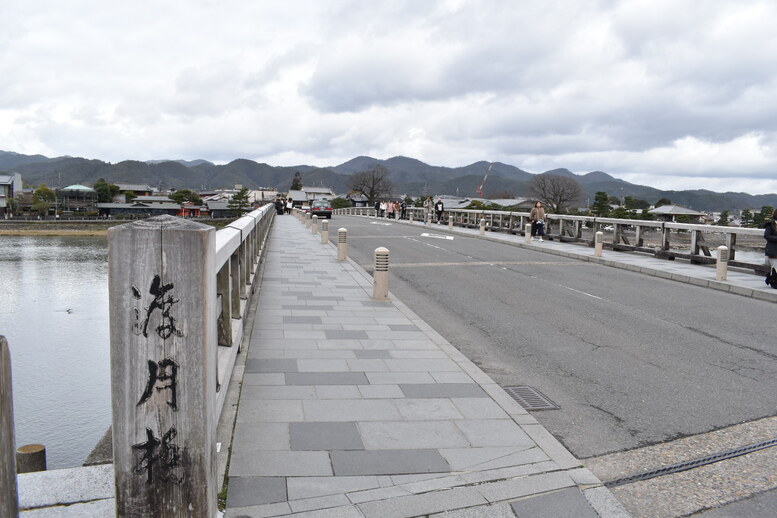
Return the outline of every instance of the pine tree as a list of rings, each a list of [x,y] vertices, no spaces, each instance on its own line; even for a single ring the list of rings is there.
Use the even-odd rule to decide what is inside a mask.
[[[246,212],[250,210],[250,203],[248,197],[248,188],[244,187],[237,193],[232,196],[227,205],[227,209],[231,212],[239,216]]]

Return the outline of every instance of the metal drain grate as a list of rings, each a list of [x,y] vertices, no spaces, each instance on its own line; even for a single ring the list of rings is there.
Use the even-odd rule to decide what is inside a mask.
[[[773,439],[720,453],[680,463],[667,466],[639,474],[611,481],[604,484],[605,487],[610,488],[616,487],[665,475],[681,472],[717,462],[748,454],[756,451],[772,447],[777,445],[777,439]]]
[[[526,410],[556,410],[560,408],[548,398],[534,388],[527,386],[502,387],[502,388]]]

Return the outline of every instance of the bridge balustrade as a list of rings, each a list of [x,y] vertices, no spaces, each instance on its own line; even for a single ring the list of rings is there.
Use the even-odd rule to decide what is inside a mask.
[[[561,241],[581,242],[593,248],[596,231],[603,231],[610,239],[602,244],[608,249],[648,253],[668,259],[683,258],[695,263],[715,263],[711,250],[721,241],[729,250],[729,266],[751,269],[758,273],[765,273],[765,267],[760,263],[736,261],[737,239],[747,236],[763,237],[763,229],[679,223],[662,221],[626,219],[556,214],[547,214],[546,219],[546,234]],[[485,220],[487,230],[524,235],[525,226],[529,221],[529,212],[521,212],[463,209],[446,209],[446,216],[453,216],[453,225],[466,228],[479,228],[480,218]],[[356,208],[335,209],[336,214],[375,216],[374,209]],[[423,221],[423,207],[407,207],[408,218],[412,213],[414,221]],[[652,240],[658,244],[647,244],[645,237],[650,232],[661,234],[659,238]],[[672,247],[673,243],[689,246],[687,250]]]
[[[265,246],[265,240],[276,210],[270,204],[234,221],[222,230],[193,221],[171,216],[159,216],[109,229],[109,280],[114,462],[117,516],[179,516],[184,508],[187,516],[211,518],[216,515],[217,494],[215,432],[242,337],[250,296],[258,287],[257,271]]]

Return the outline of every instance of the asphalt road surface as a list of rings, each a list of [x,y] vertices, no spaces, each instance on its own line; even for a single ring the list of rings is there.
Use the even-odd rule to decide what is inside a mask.
[[[667,442],[777,414],[777,315],[774,304],[699,287],[484,240],[448,235],[441,226],[415,227],[375,219],[335,216],[330,226],[335,241],[337,227],[347,227],[349,256],[370,271],[376,247],[384,246],[390,250],[390,291],[502,386],[528,385],[538,390],[561,408],[532,414],[578,458],[585,459]]]

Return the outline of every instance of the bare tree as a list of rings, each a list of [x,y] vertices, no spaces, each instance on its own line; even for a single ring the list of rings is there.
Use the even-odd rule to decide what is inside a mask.
[[[532,179],[529,187],[530,193],[541,201],[546,205],[550,212],[557,213],[564,213],[572,201],[579,200],[583,195],[584,191],[578,182],[574,179],[569,177],[550,174],[539,174]]]
[[[387,197],[393,194],[394,187],[390,180],[388,180],[389,172],[383,165],[376,165],[365,171],[354,173],[349,180],[349,185],[352,191],[361,193],[367,196],[370,206],[380,199]]]

